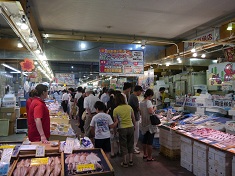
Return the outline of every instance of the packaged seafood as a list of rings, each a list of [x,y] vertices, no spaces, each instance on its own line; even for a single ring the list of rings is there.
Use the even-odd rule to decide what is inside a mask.
[[[62,176],[64,172],[64,162],[60,162],[63,161],[63,155],[61,154],[54,154],[52,155],[46,156],[42,158],[35,158],[35,156],[22,156],[17,160],[14,163],[10,172],[9,173],[10,176],[51,176],[49,175],[58,176]]]
[[[79,150],[75,151],[71,154],[64,154],[64,167],[65,165],[64,174],[65,176],[80,175],[85,175],[89,174],[96,175],[94,174],[105,175],[114,175],[114,171],[111,165],[102,149],[85,149],[83,150]]]

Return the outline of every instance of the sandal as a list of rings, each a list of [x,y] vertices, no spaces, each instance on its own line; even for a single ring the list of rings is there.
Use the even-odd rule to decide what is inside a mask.
[[[148,156],[143,156],[143,159],[147,159]]]
[[[121,166],[125,168],[128,168],[128,164],[123,162],[121,162]]]
[[[133,166],[133,161],[129,161],[129,166]]]
[[[156,159],[152,158],[151,159],[147,159],[147,162],[156,161]]]

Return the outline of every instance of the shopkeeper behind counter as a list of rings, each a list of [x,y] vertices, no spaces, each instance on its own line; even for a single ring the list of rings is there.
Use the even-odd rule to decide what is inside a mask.
[[[44,101],[47,98],[48,94],[48,88],[47,86],[42,84],[38,84],[35,89],[37,93],[37,95],[33,100],[29,108],[28,127],[28,136],[30,141],[32,142],[41,141],[44,143],[48,143],[48,140],[50,136],[50,122],[49,111]]]

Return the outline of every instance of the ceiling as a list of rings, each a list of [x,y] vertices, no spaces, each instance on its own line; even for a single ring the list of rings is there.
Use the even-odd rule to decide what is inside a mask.
[[[141,40],[146,40],[147,46],[145,50],[145,62],[155,61],[160,50],[172,43],[185,40],[189,40],[214,29],[230,21],[235,18],[235,0],[171,0],[150,0],[146,1],[140,0],[99,0],[65,0],[32,0],[27,2],[36,21],[37,26],[43,39],[43,47],[53,71],[55,72],[77,72],[77,78],[90,72],[98,72],[99,47],[112,48],[134,48],[136,43]],[[8,28],[6,23],[0,19],[0,37],[12,34],[3,32]],[[223,51],[208,54],[212,58],[223,56]],[[86,42],[88,48],[84,50],[78,47],[81,42]],[[48,34],[47,39],[44,34]],[[73,71],[70,66],[74,66]]]

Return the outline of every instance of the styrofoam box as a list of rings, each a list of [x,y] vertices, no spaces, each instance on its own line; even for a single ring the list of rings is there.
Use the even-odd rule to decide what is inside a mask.
[[[235,116],[235,110],[228,110],[228,115],[230,115]]]
[[[208,176],[208,171],[206,170],[204,170],[195,166],[194,164],[193,167],[193,174],[197,176]]]
[[[193,157],[192,153],[181,152],[181,160],[185,161],[189,163],[193,164]]]
[[[194,157],[193,158],[193,166],[203,170],[207,170],[208,168],[208,162],[206,160],[202,160],[198,158]]]
[[[209,160],[208,163],[208,171],[217,175],[226,176],[231,175],[232,169],[232,163],[230,162],[224,163],[220,162],[218,163],[217,161],[213,160]]]
[[[181,142],[181,152],[186,153],[191,153],[191,155],[193,151],[192,147],[192,144],[184,143],[186,142]]]
[[[189,163],[185,161],[181,160],[181,166],[191,172],[192,172],[193,165],[191,164],[193,163]]]
[[[200,159],[201,160],[202,160],[206,161],[208,157],[208,150],[200,148],[201,147],[193,146],[193,156]]]
[[[187,143],[191,145],[192,145],[193,141],[193,140],[182,136],[180,137],[181,141],[182,142]]]

